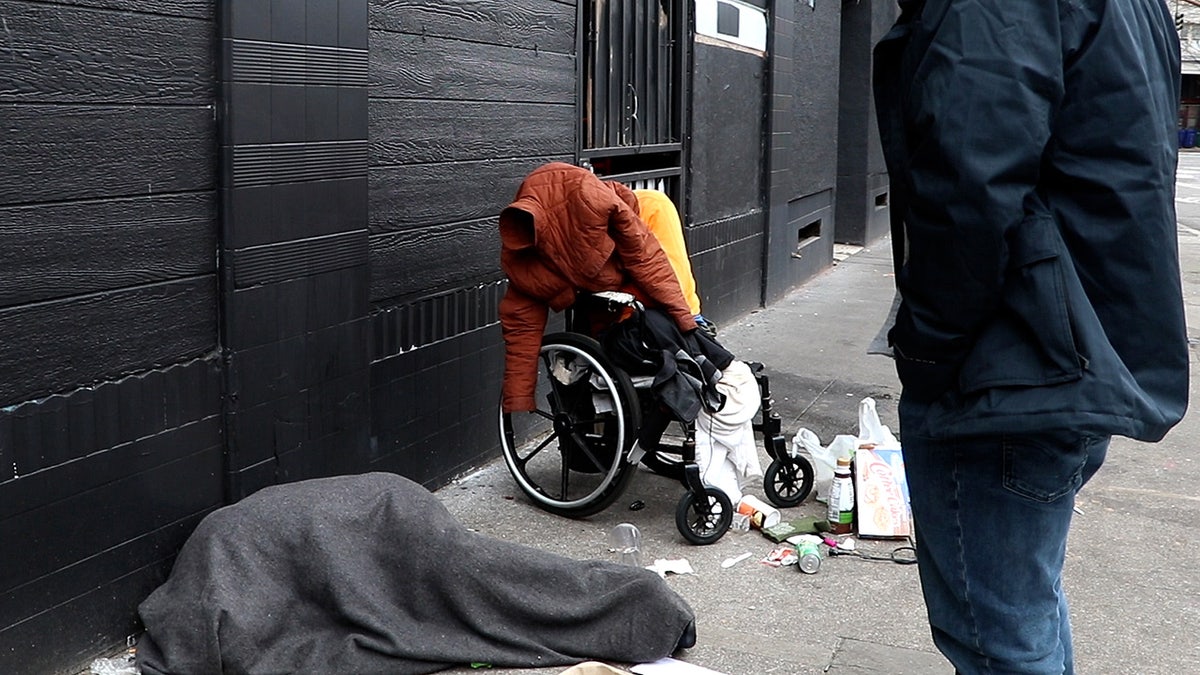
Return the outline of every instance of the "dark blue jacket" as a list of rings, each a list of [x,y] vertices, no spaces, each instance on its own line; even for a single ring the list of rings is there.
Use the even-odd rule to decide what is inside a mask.
[[[1174,202],[1180,43],[1163,0],[902,0],[902,18],[876,47],[874,81],[879,122],[891,183],[898,286],[903,301],[889,336],[906,397],[931,404],[924,432],[939,437],[1068,429],[1157,441],[1183,416],[1187,401],[1188,353],[1180,282]]]

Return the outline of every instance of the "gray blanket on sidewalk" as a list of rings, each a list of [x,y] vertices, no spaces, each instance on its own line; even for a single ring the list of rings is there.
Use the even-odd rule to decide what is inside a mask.
[[[168,580],[138,607],[146,632],[136,652],[142,673],[428,673],[458,664],[484,662],[508,668],[562,666],[589,659],[629,662],[651,661],[672,653],[694,617],[690,607],[652,571],[603,561],[579,561],[469,531],[453,518],[433,494],[414,482],[390,473],[309,480],[266,488],[205,518],[183,547]]]

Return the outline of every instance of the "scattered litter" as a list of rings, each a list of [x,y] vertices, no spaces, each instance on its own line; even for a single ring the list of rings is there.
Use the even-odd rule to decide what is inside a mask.
[[[812,534],[800,534],[788,538],[786,541],[798,547],[804,544],[809,543],[816,545],[824,544],[831,545],[836,545],[835,541],[829,538],[824,538],[820,536]]]
[[[782,544],[772,549],[760,562],[769,566],[776,567],[791,565],[796,563],[798,559],[795,547],[789,544]]]
[[[668,573],[679,574],[695,574],[694,570],[687,559],[676,559],[672,560],[662,559],[656,559],[652,565],[647,566],[647,568],[658,573],[660,577],[665,578]]]
[[[644,501],[639,499],[632,502],[629,506],[629,510],[633,511],[637,511],[643,509],[645,505]]]
[[[822,532],[827,532],[830,528],[827,520],[810,516],[795,520],[781,522],[773,526],[763,529],[762,533],[767,538],[778,543],[796,535],[808,533],[815,534]]]
[[[751,529],[750,516],[746,514],[735,512],[733,515],[730,528],[730,531],[741,533],[747,533]]]
[[[109,658],[102,658],[94,660],[90,665],[89,670],[91,675],[139,675],[139,671],[136,665],[135,651],[131,650],[120,655]]]
[[[724,675],[724,674],[704,667],[668,657],[665,657],[654,662],[639,664],[631,668],[632,673],[639,675]]]
[[[722,562],[721,567],[724,568],[729,568],[738,563],[750,557],[752,553],[746,552],[738,556],[729,558],[728,558]]]

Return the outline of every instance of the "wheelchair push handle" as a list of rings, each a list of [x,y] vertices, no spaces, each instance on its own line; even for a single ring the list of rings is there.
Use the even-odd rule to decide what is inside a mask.
[[[604,309],[611,312],[616,312],[626,308],[633,308],[639,311],[645,310],[643,304],[632,294],[619,291],[601,291],[597,292],[578,292],[577,299],[598,304]]]

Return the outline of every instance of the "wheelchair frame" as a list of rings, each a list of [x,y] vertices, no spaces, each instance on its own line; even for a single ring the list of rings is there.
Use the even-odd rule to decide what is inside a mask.
[[[544,335],[539,354],[538,409],[531,414],[500,412],[499,424],[503,458],[518,487],[538,508],[567,517],[581,518],[603,511],[619,497],[632,479],[640,462],[656,473],[678,480],[686,489],[676,508],[676,526],[685,540],[698,545],[714,543],[728,531],[736,507],[723,491],[703,483],[696,459],[696,424],[673,418],[659,406],[648,386],[638,387],[626,372],[612,363],[597,340],[590,337],[586,314],[577,310],[581,302],[598,303],[603,311],[644,310],[631,295],[616,293],[584,294],[566,316],[568,331]],[[806,458],[791,455],[781,431],[781,418],[772,408],[769,380],[761,363],[749,363],[761,393],[760,418],[753,424],[771,460],[763,479],[764,495],[777,507],[794,507],[803,501],[812,490],[814,470]],[[677,445],[664,443],[663,434],[673,422],[682,428],[682,442]]]

